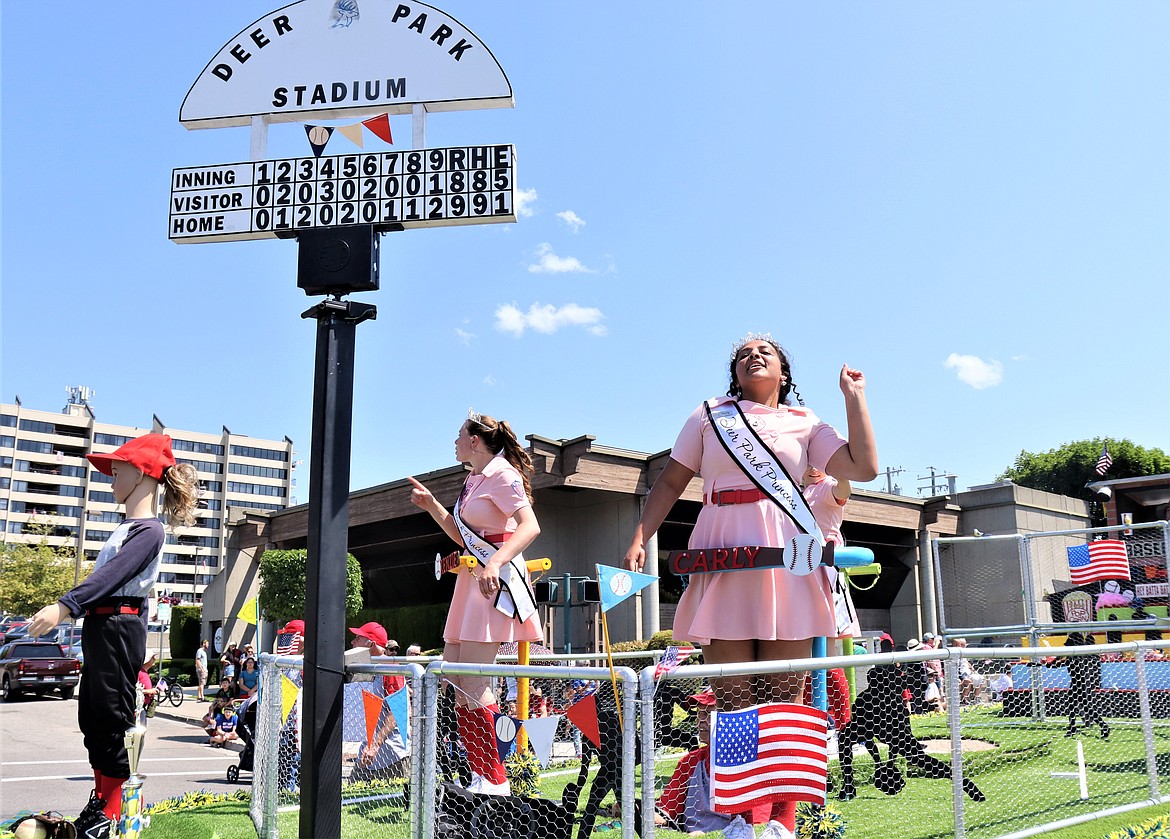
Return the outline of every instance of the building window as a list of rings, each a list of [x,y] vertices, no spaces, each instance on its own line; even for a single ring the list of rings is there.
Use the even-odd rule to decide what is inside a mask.
[[[232,492],[256,495],[260,495],[284,497],[285,491],[283,487],[279,486],[262,485],[229,481],[228,484],[228,491]]]
[[[101,541],[103,542],[111,536],[113,531],[108,531],[92,529],[86,531],[86,540]]]
[[[89,477],[91,482],[113,484],[113,477],[95,471],[91,471]]]
[[[233,463],[229,465],[229,473],[258,477],[275,478],[283,480],[287,478],[287,470],[281,468],[257,466],[238,463]]]
[[[218,481],[204,480],[200,480],[199,485],[202,490],[206,492],[222,492],[222,482]]]
[[[111,504],[116,503],[114,495],[112,492],[106,492],[91,490],[88,496],[89,500],[94,502],[109,503]]]
[[[13,448],[15,444],[15,437],[11,436],[6,436],[0,435],[0,448]]]
[[[231,508],[247,510],[277,511],[285,509],[285,505],[249,501],[245,501],[234,499],[228,499],[228,507]]]
[[[222,466],[220,463],[181,458],[176,457],[177,462],[192,465],[197,471],[218,474],[222,473]]]
[[[86,515],[87,520],[93,522],[120,523],[124,520],[124,516],[121,512],[113,511],[106,511],[102,512],[94,511],[89,511]]]
[[[224,455],[224,448],[222,445],[207,443],[203,443],[185,440],[172,439],[172,451],[182,451],[220,456]]]
[[[16,447],[18,450],[44,454],[52,454],[54,450],[53,444],[46,442],[42,442],[30,440],[20,440]],[[3,445],[3,438],[0,438],[0,445]]]
[[[102,433],[95,433],[93,440],[95,444],[102,445],[106,445],[118,447],[128,442],[133,438],[125,436],[114,435]]]
[[[16,427],[17,423],[17,419],[15,415],[7,414],[2,414],[0,417],[0,427]]]
[[[235,456],[274,460],[285,462],[288,460],[288,452],[284,450],[272,450],[255,447],[231,445],[230,450],[231,455]]]

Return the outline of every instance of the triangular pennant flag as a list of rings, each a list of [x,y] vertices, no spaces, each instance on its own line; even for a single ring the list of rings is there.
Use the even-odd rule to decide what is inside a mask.
[[[361,123],[354,123],[349,125],[336,127],[337,132],[342,134],[348,140],[360,148],[364,148],[364,138]]]
[[[593,743],[600,749],[600,733],[595,696],[592,693],[565,709],[565,716]]]
[[[324,126],[319,126],[307,124],[304,127],[315,157],[320,157],[324,150],[335,128]]]
[[[258,620],[257,598],[252,598],[243,605],[237,614],[237,618],[251,625],[256,625]]]
[[[296,702],[299,691],[299,689],[295,682],[287,677],[282,675],[281,690],[281,713],[282,725],[287,721],[289,714]]]
[[[601,601],[601,610],[604,612],[617,605],[629,597],[656,582],[658,578],[655,576],[604,565],[596,564]]]
[[[393,142],[388,114],[385,114],[363,121],[362,124],[378,137],[392,146]]]
[[[505,760],[514,749],[516,744],[516,736],[518,732],[518,721],[505,714],[493,713],[494,724],[497,740],[497,749],[501,761]]]
[[[362,689],[361,694],[363,703],[367,737],[367,744],[373,742],[379,719],[383,705],[383,699],[368,691]]]
[[[562,717],[560,714],[546,717],[531,718],[523,722],[523,727],[528,737],[529,742],[542,768],[547,768],[550,760],[557,727]]]
[[[409,717],[408,688],[404,686],[384,699],[384,704],[394,718],[403,741],[404,747],[409,748],[410,737],[409,732],[410,728]]]

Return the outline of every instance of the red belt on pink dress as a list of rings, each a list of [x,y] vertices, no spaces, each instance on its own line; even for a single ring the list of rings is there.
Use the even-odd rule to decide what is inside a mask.
[[[731,490],[717,491],[711,493],[709,498],[705,493],[702,503],[718,506],[752,503],[767,499],[768,495],[760,489],[735,489]]]
[[[510,539],[513,533],[492,534],[486,534],[481,537],[486,541],[498,545],[502,544]]]

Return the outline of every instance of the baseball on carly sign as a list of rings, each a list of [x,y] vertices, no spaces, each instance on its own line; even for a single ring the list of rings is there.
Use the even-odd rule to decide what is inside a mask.
[[[44,825],[33,818],[28,818],[19,823],[14,832],[16,839],[47,839],[48,832]]]

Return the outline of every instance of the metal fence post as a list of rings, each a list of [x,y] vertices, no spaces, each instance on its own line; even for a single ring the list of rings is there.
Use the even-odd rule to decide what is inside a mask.
[[[620,791],[622,820],[622,839],[635,839],[635,809],[638,797],[635,783],[636,761],[638,741],[637,718],[637,688],[638,684],[634,671],[627,667],[620,667],[615,669],[621,681],[623,729],[622,736],[622,786]],[[643,771],[645,772],[647,759],[652,770],[653,765],[653,750],[648,756],[643,755]],[[653,822],[653,808],[648,812],[643,812],[643,823],[647,818]]]
[[[963,790],[962,743],[961,721],[960,719],[961,699],[959,664],[960,658],[966,650],[956,647],[949,650],[948,658],[944,660],[944,666],[946,678],[948,725],[951,737],[951,765],[954,818],[954,836],[958,839],[965,837],[965,794]]]
[[[639,675],[640,691],[642,763],[642,789],[643,839],[654,839],[655,833],[654,815],[656,803],[656,780],[655,743],[656,739],[654,705],[656,686],[654,675],[655,668],[653,665],[642,670]]]
[[[1144,657],[1144,651],[1139,643],[1135,642],[1135,659],[1137,683],[1143,738],[1145,750],[1147,770],[1151,799],[1157,799],[1160,795],[1156,750],[1154,739],[1153,727],[1149,689]]]
[[[253,821],[260,839],[277,839],[277,802],[279,786],[279,718],[281,703],[281,670],[274,663],[276,656],[264,652],[261,656],[261,688],[256,720],[253,784],[253,802],[250,809]]]
[[[418,832],[414,834],[422,839],[433,839],[436,813],[438,713],[439,696],[441,691],[439,677],[431,670],[437,665],[431,664],[422,679],[422,689],[423,697],[420,706],[423,754],[420,775],[420,787],[416,796],[418,812]]]

